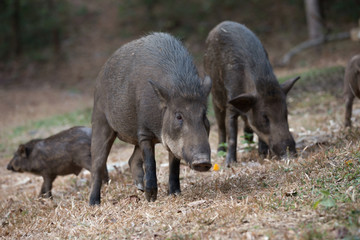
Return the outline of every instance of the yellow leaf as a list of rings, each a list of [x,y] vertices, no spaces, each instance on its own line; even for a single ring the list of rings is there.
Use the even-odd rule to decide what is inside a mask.
[[[220,168],[218,164],[214,164],[213,170],[216,171],[218,171]]]
[[[345,162],[348,166],[349,165],[353,163],[353,160],[351,159]]]

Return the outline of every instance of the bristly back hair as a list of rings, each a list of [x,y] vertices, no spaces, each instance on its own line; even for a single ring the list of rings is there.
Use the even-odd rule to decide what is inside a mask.
[[[202,83],[192,57],[183,45],[181,41],[167,33],[159,32],[154,32],[142,38],[145,49],[148,53],[148,64],[151,64],[160,69],[168,76],[172,86],[171,90],[173,95],[179,95],[186,98],[192,98],[203,97],[204,91],[202,87]]]

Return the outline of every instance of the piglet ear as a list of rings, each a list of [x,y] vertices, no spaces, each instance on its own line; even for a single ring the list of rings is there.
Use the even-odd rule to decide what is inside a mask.
[[[27,148],[24,144],[20,144],[22,145],[19,145],[18,151],[21,156],[25,158],[26,156],[26,158],[29,157],[30,153],[31,155],[32,149],[28,147]]]
[[[288,80],[282,84],[281,83],[281,87],[284,93],[287,95],[287,94],[291,89],[296,82],[296,81],[300,79],[300,76]]]
[[[149,80],[149,82],[157,96],[161,103],[165,105],[169,102],[170,98],[168,91],[168,90],[163,87],[157,83],[151,80]]]
[[[32,151],[32,148],[26,147],[25,148],[26,157],[29,157]]]
[[[212,85],[212,81],[210,77],[209,76],[205,76],[204,80],[203,80],[202,84],[204,91],[205,96],[208,96],[210,93]]]
[[[241,112],[245,113],[249,111],[252,107],[253,108],[256,102],[256,96],[251,94],[242,94],[230,100],[229,103],[232,105]]]
[[[18,152],[22,157],[26,157],[27,156],[26,152],[26,148],[25,145],[21,144],[21,146],[20,144],[18,148]]]

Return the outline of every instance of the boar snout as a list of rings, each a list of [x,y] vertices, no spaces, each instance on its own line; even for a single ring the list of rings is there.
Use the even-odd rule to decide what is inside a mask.
[[[272,146],[271,151],[276,155],[281,158],[294,157],[295,157],[297,153],[296,150],[296,145],[294,140],[293,139],[289,139],[287,140],[282,142],[278,144]]]
[[[197,154],[199,155],[195,155],[194,160],[191,164],[191,168],[197,171],[204,172],[209,170],[212,166],[210,159],[210,157],[206,154]]]
[[[15,170],[11,164],[9,163],[7,166],[7,170],[14,171],[15,171]]]

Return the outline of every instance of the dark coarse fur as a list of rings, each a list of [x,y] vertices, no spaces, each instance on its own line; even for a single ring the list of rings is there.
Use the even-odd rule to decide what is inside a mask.
[[[93,183],[90,204],[100,204],[101,170],[105,165],[106,160],[115,137],[135,145],[134,152],[129,161],[134,180],[140,190],[145,190],[147,200],[155,200],[157,192],[156,173],[154,154],[154,144],[162,142],[169,151],[170,166],[169,193],[181,192],[178,180],[178,166],[180,159],[185,159],[191,166],[200,167],[199,158],[209,166],[210,150],[207,137],[208,132],[204,126],[206,120],[207,97],[211,87],[211,79],[201,80],[190,55],[178,40],[166,33],[153,33],[124,45],[113,54],[103,67],[97,79],[95,91],[94,108],[92,120],[93,133],[92,144],[93,168]],[[182,130],[183,126],[197,128],[197,135],[190,140],[190,134]],[[186,137],[191,147],[180,144]],[[146,177],[144,189],[143,182],[144,175],[143,162],[145,166]],[[175,126],[176,121],[182,125]]]
[[[344,83],[344,96],[346,104],[345,115],[345,126],[347,127],[351,127],[351,122],[352,110],[353,102],[355,97],[360,98],[360,54],[353,56],[348,63],[345,70]]]
[[[91,129],[86,127],[74,127],[44,139],[35,139],[20,145],[14,156],[7,166],[7,169],[17,172],[29,172],[43,177],[44,181],[40,192],[40,196],[51,197],[51,193],[52,183],[58,175],[77,174],[84,168],[91,171],[91,157],[90,153],[91,135]],[[107,181],[107,172],[104,174],[106,178],[105,181]]]
[[[290,80],[282,85],[279,84],[274,74],[265,49],[255,34],[243,25],[229,21],[225,21],[216,26],[209,34],[206,41],[206,51],[204,57],[204,67],[207,74],[212,78],[213,84],[212,92],[214,109],[219,129],[219,143],[228,142],[227,165],[236,160],[237,130],[237,119],[240,114],[245,122],[245,132],[250,133],[253,131],[259,136],[259,152],[266,155],[269,150],[277,155],[283,155],[288,147],[291,152],[295,152],[295,143],[288,129],[286,99],[286,94],[298,78]],[[223,146],[218,150],[224,150]]]

